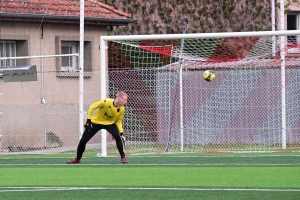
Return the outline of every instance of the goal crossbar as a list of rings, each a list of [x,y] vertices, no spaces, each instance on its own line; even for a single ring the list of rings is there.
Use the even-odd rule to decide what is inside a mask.
[[[233,32],[211,33],[206,33],[174,34],[164,34],[142,35],[135,35],[113,36],[100,36],[101,42],[107,41],[120,40],[132,40],[134,37],[134,40],[150,40],[171,39],[184,39],[209,38],[218,38],[239,37],[246,37],[267,36],[283,36],[300,35],[300,30],[290,30],[288,31],[269,31],[237,32]]]

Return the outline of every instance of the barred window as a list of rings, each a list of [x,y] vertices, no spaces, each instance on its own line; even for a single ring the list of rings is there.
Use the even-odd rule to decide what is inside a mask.
[[[79,69],[79,61],[78,56],[63,56],[61,60],[61,71],[78,71]],[[64,54],[74,54],[79,52],[79,46],[78,42],[66,42],[62,41],[61,48],[61,53]]]
[[[16,57],[16,42],[14,41],[0,41],[0,57]],[[1,59],[0,62],[0,66],[1,68],[12,67],[16,66],[16,59]]]
[[[292,11],[287,13],[287,19],[286,17],[287,23],[287,30],[299,30],[300,28],[300,12]],[[287,36],[287,40],[289,44],[299,44],[300,42],[300,37],[298,36]]]

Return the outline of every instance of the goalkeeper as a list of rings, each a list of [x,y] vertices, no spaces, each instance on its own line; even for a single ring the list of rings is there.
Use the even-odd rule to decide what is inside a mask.
[[[125,92],[118,92],[115,99],[109,98],[103,99],[90,105],[88,111],[86,124],[84,126],[85,130],[79,142],[77,149],[77,155],[74,159],[67,161],[67,164],[77,164],[81,162],[81,159],[86,147],[87,142],[101,129],[106,129],[113,137],[116,141],[117,148],[120,154],[122,163],[127,163],[125,156],[124,149],[123,145],[125,145],[125,137],[123,136],[123,132],[122,121],[124,116],[125,110],[124,106],[127,102],[128,96]],[[97,110],[95,114],[93,114],[94,110]]]

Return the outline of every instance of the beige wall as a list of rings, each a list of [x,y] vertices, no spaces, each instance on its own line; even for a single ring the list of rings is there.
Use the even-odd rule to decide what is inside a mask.
[[[25,39],[29,38],[29,55],[50,55],[55,54],[55,36],[68,37],[74,37],[79,39],[79,25],[61,24],[49,24],[45,23],[42,28],[40,23],[25,23],[11,22],[1,21],[1,39]],[[100,53],[99,48],[99,40],[101,35],[107,35],[107,31],[106,26],[102,27],[90,26],[86,25],[85,28],[85,39],[93,40],[94,47],[94,51],[93,53],[95,58],[93,62],[96,68],[99,62],[99,58]],[[43,33],[43,39],[41,38]]]
[[[3,81],[0,77],[0,92],[4,94],[0,99],[0,104],[17,104],[15,105],[25,104],[40,103],[40,95],[42,87],[45,89],[46,95],[49,94],[47,103],[54,103],[58,102],[73,103],[78,102],[78,91],[79,85],[78,72],[64,72],[62,76],[58,77],[55,57],[49,57],[45,58],[33,58],[26,61],[26,65],[36,65],[38,72],[38,82],[10,83],[2,84]],[[55,37],[65,38],[72,38],[79,41],[79,25],[65,24],[44,24],[43,29],[40,23],[25,23],[9,22],[1,21],[1,39],[17,40],[20,39],[28,40],[28,52],[29,56],[52,55],[58,54],[57,53],[55,41]],[[97,73],[99,73],[100,67],[100,52],[99,48],[100,44],[100,36],[107,34],[106,27],[86,26],[85,29],[85,40],[91,41],[92,47],[92,59],[91,61],[93,70]],[[99,80],[100,76],[96,75],[94,78],[91,72],[89,74],[91,78],[87,79],[87,83],[92,85],[99,84]],[[44,80],[43,87],[41,82],[42,78]],[[69,90],[74,91],[74,93],[70,94]],[[42,69],[45,73],[41,73]]]
[[[290,6],[290,10],[293,11],[300,11],[300,6],[296,4],[294,4]]]

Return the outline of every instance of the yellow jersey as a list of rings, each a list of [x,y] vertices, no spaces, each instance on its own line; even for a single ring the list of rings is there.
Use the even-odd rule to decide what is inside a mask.
[[[89,107],[88,112],[87,118],[92,120],[91,121],[96,124],[109,125],[114,123],[118,126],[119,133],[123,133],[123,128],[122,121],[124,116],[125,110],[124,106],[117,106],[119,107],[114,106],[113,101],[114,103],[114,99],[110,98],[105,98],[107,99],[104,99],[94,103]],[[94,111],[97,110],[96,112]]]

